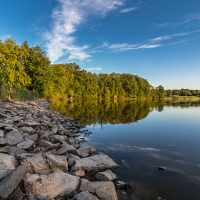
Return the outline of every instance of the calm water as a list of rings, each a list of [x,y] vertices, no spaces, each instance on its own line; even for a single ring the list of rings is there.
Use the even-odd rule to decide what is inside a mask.
[[[136,199],[153,200],[159,198],[170,200],[200,200],[200,102],[164,102],[142,101],[70,101],[66,102],[57,102],[52,104],[54,109],[68,116],[79,118],[80,120],[92,134],[87,139],[89,144],[94,145],[99,152],[102,151],[113,158],[121,167],[115,171],[119,180],[130,182],[135,188],[129,191],[125,191],[124,199]],[[157,166],[165,166],[167,171],[159,171]]]

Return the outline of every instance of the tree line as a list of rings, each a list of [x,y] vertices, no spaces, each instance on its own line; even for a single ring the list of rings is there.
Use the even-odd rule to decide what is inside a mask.
[[[162,98],[167,94],[168,96],[169,92],[164,90],[163,86],[154,87],[145,79],[135,75],[126,73],[121,74],[115,73],[108,74],[104,73],[95,74],[82,69],[75,63],[52,64],[44,51],[38,46],[30,47],[27,41],[26,41],[19,45],[12,39],[8,39],[4,42],[0,40],[0,79],[1,91],[6,91],[6,94],[10,95],[17,91],[23,91],[26,95],[31,92],[37,94],[38,97],[51,98]]]

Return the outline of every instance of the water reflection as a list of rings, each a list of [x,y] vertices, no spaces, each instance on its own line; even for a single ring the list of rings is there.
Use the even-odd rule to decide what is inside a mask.
[[[163,101],[141,100],[110,100],[76,100],[74,101],[60,101],[52,102],[52,109],[57,111],[63,114],[74,118],[78,118],[82,124],[86,125],[95,124],[105,124],[109,123],[114,125],[115,124],[127,124],[131,123],[136,122],[147,117],[149,113],[155,109],[159,112],[163,112],[164,106],[183,107],[182,108],[193,106],[200,106],[200,101],[194,102],[187,102],[167,101]]]

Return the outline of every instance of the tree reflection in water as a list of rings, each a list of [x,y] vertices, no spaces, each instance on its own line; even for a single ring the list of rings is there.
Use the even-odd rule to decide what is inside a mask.
[[[108,123],[113,124],[127,124],[135,122],[142,119],[146,118],[151,111],[155,109],[161,112],[165,106],[178,106],[183,107],[196,106],[200,106],[200,102],[187,102],[165,101],[141,100],[101,100],[95,99],[97,100],[87,100],[55,101],[51,103],[52,109],[57,111],[67,116],[74,118],[78,118],[83,125],[89,125],[98,123],[99,124],[104,124]]]

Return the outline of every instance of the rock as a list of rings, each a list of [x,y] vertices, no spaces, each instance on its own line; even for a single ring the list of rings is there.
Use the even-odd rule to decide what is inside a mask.
[[[7,142],[8,141],[4,138],[0,138],[0,147],[6,146]]]
[[[58,126],[57,125],[53,125],[52,130],[54,134],[56,134],[58,130]]]
[[[32,156],[33,155],[28,156],[30,155],[26,155],[21,159],[23,164],[23,162],[27,162],[30,163],[31,169],[33,173],[42,174],[46,174],[51,172],[51,170],[46,159],[44,158],[43,158],[42,154],[37,154]]]
[[[4,131],[0,130],[0,137],[4,137]]]
[[[56,140],[62,143],[64,143],[66,141],[67,137],[66,136],[56,135],[51,136]]]
[[[83,191],[88,191],[94,194],[96,194],[99,199],[112,200],[118,200],[118,198],[116,192],[115,187],[113,183],[114,182],[88,182],[84,183],[81,183],[81,185],[80,190]]]
[[[30,146],[31,148],[34,143],[35,142],[29,139],[28,139],[26,140],[21,143],[17,144],[17,147],[20,148],[25,149],[25,150],[30,148]]]
[[[102,172],[98,172],[95,176],[96,179],[100,181],[112,181],[116,179],[117,178],[116,175],[109,170]]]
[[[72,173],[73,175],[81,177],[85,176],[85,172],[81,169]]]
[[[13,122],[17,122],[18,120],[18,122],[22,120],[23,119],[25,118],[21,116],[16,116],[11,119]]]
[[[74,197],[73,200],[98,200],[98,198],[87,191],[83,191],[85,192],[81,192]]]
[[[23,141],[21,133],[20,133],[17,131],[12,131],[8,133],[7,133],[5,137],[7,139],[7,143],[12,146],[17,144]]]
[[[64,151],[64,149],[68,151],[66,152],[76,155],[78,155],[78,153],[76,149],[71,145],[67,144],[69,143],[64,143],[64,145],[63,143],[61,147],[63,148]]]
[[[12,127],[10,126],[12,125],[4,123],[0,123],[0,128],[8,127]]]
[[[58,155],[48,154],[46,152],[46,156],[49,162],[50,167],[53,172],[67,172],[68,170],[68,165],[67,158],[64,156],[60,156]]]
[[[158,170],[166,170],[166,167],[164,166],[160,166],[159,165]]]
[[[29,133],[33,133],[34,131],[35,130],[31,127],[28,127],[24,126],[26,127],[21,127],[21,131],[22,130],[25,132]]]
[[[127,188],[127,184],[125,182],[121,181],[117,181],[116,183],[116,187],[120,189],[122,189]]]
[[[57,149],[60,145],[59,143],[53,144],[52,143],[45,140],[40,140],[39,143],[40,146],[45,148],[46,151],[53,150],[53,149]]]
[[[0,179],[1,179],[5,177],[15,170],[15,169],[18,165],[18,163],[16,159],[14,158],[16,157],[11,156],[6,154],[0,153]]]
[[[28,136],[29,139],[34,141],[34,142],[38,140],[38,135],[37,134],[33,134],[33,135]]]
[[[69,154],[68,157],[68,165],[71,166],[75,163],[76,159],[77,160],[81,158],[72,154]]]
[[[9,147],[8,150],[8,154],[16,157],[19,157],[20,154],[26,153],[26,151],[20,148],[16,147]]]
[[[27,122],[25,123],[26,125],[31,127],[40,126],[40,124],[36,122],[32,121],[33,122]]]
[[[14,190],[25,177],[25,176],[29,171],[29,165],[26,163],[24,163],[24,164],[20,166],[13,172],[0,183],[0,197],[5,198],[7,198]]]
[[[109,169],[113,168],[117,168],[119,167],[111,158],[106,155],[102,154],[98,154],[98,155],[91,156],[86,158],[82,158],[75,161],[75,165],[73,167],[73,171],[78,171],[80,169],[87,171],[95,171]]]
[[[46,200],[51,200],[57,197],[58,196],[63,196],[77,190],[79,184],[80,178],[66,173],[59,172],[55,172],[48,175],[28,174],[30,173],[27,174],[25,180],[25,184],[26,192],[28,193],[29,199]]]
[[[0,153],[6,153],[7,155],[8,151],[8,147],[10,146],[3,146],[5,147],[0,147]]]
[[[81,147],[78,149],[78,154],[82,156],[80,157],[86,157],[91,154],[95,152],[97,150],[93,147],[86,144],[88,143],[83,143],[79,146]]]

